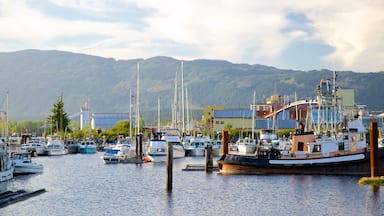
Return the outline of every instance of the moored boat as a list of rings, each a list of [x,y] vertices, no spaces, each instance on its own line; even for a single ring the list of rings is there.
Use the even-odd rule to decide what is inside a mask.
[[[34,154],[41,155],[45,155],[46,153],[46,145],[45,141],[36,139],[32,139],[34,140],[29,140],[27,143],[21,144],[21,150],[24,150],[32,153],[32,155],[36,155]]]
[[[224,155],[217,161],[220,173],[225,174],[313,174],[336,175],[354,175],[367,176],[370,172],[370,153],[367,147],[365,136],[366,131],[361,120],[355,120],[350,123],[349,129],[344,129],[337,139],[327,138],[317,139],[313,132],[305,132],[301,130],[294,134],[293,133],[291,150],[288,155],[282,155],[278,149],[272,148],[266,151],[262,151],[258,150],[255,155],[244,155],[228,154]],[[384,148],[380,148],[378,153],[381,163],[379,166],[382,173],[384,170]]]
[[[9,180],[13,178],[14,166],[14,165],[11,159],[7,150],[7,146],[5,142],[0,141],[0,182],[8,181]]]
[[[256,150],[256,144],[252,139],[244,138],[245,139],[240,139],[236,141],[236,143],[237,149],[240,154],[253,154]]]
[[[222,145],[222,141],[220,140],[213,140],[212,143],[212,153],[214,157],[220,156],[221,152]]]
[[[153,163],[161,162],[165,162],[167,153],[166,150],[166,140],[156,139],[151,139],[148,144],[145,159],[146,162],[155,162]]]
[[[119,149],[107,149],[101,157],[101,158],[105,164],[116,164],[120,162],[120,158],[118,154],[119,153]]]
[[[208,140],[204,138],[200,137],[196,138],[194,138],[190,139],[189,145],[187,145],[185,149],[186,155],[187,156],[204,156],[205,154],[205,150],[206,142],[208,142]]]
[[[117,154],[120,163],[131,163],[138,162],[137,159],[140,158],[136,156],[136,147],[132,140],[130,139],[120,139],[113,148],[119,150]]]
[[[183,145],[182,144],[180,137],[176,134],[164,134],[161,139],[166,141],[167,142],[171,143],[173,147],[173,157],[174,159],[183,158],[185,155],[185,150]]]
[[[79,150],[81,154],[93,154],[97,152],[97,147],[94,141],[92,140],[85,140],[80,142],[80,148]]]
[[[64,143],[65,146],[68,151],[68,154],[73,154],[80,153],[80,146],[77,140],[65,140]]]
[[[65,149],[64,145],[61,140],[55,139],[53,139],[49,138],[45,150],[46,148],[46,153],[49,157],[50,156],[64,155],[68,153],[67,149]]]
[[[12,158],[14,163],[14,173],[15,175],[30,174],[42,173],[43,171],[43,165],[32,161],[31,158],[31,153],[29,152],[24,151],[22,152],[14,153]]]

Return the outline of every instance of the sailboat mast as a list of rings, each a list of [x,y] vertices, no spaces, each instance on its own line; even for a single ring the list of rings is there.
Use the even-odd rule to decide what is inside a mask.
[[[160,97],[158,97],[158,113],[157,128],[158,133],[160,130]]]
[[[181,106],[182,112],[181,110],[182,114],[182,134],[184,134],[185,130],[185,109],[184,92],[184,86],[183,69],[183,61],[181,61]]]
[[[137,134],[141,133],[140,132],[140,93],[139,95],[140,87],[140,65],[141,64],[137,63],[137,88],[136,105],[136,113],[137,129]]]
[[[8,125],[9,121],[9,108],[8,110],[9,103],[8,90],[6,93],[6,117],[5,115],[6,119],[5,135],[5,136],[7,143],[9,140],[9,130],[8,132],[9,128],[8,127],[9,123]]]
[[[130,97],[129,102],[129,135],[131,139],[132,137],[132,90],[130,87],[129,92]]]
[[[254,142],[255,138],[254,136],[255,128],[255,99],[256,93],[254,89],[253,96],[253,100],[251,108],[252,106],[252,139]]]
[[[173,111],[172,114],[172,127],[175,128],[176,128],[177,122],[177,92],[178,76],[178,70],[176,70],[175,80],[174,93],[174,100],[172,110]]]
[[[334,102],[333,105],[334,111],[333,115],[334,121],[333,120],[334,124],[334,130],[336,130],[336,126],[337,120],[336,121],[337,115],[336,116],[337,108],[337,99],[336,90],[337,92],[336,85],[336,79],[337,75],[335,69],[333,72],[333,98]]]
[[[187,111],[186,115],[187,125],[187,130],[186,128],[188,135],[190,132],[190,127],[189,129],[190,124],[189,111],[189,103],[188,94],[188,90],[186,87],[186,113]]]

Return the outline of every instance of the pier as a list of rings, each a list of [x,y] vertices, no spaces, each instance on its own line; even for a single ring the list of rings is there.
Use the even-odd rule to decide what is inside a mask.
[[[47,191],[44,189],[40,189],[32,192],[28,192],[24,190],[12,191],[7,191],[0,194],[0,208],[1,208],[14,203],[39,195]]]

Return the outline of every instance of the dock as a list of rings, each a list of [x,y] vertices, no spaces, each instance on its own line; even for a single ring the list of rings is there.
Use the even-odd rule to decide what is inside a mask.
[[[1,208],[14,203],[39,195],[47,191],[44,189],[40,189],[32,192],[28,192],[24,190],[11,191],[7,191],[2,193],[0,193],[0,208]]]
[[[205,171],[205,165],[203,164],[187,164],[185,168],[181,170],[184,171]],[[219,169],[216,163],[215,165],[214,163],[213,167],[213,171],[219,171]]]

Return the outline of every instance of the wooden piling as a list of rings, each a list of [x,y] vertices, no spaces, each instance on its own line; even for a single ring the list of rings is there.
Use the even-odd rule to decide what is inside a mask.
[[[139,152],[138,161],[140,161],[140,163],[143,159],[143,147],[142,136],[144,135],[140,134],[139,135]]]
[[[138,160],[139,150],[139,134],[136,134],[135,141],[135,150],[136,162]]]
[[[208,172],[212,172],[213,170],[213,158],[212,145],[211,143],[207,143],[205,151],[205,171]]]
[[[173,145],[171,142],[167,142],[166,149],[167,147],[166,165],[166,188],[167,192],[172,192],[172,188],[173,174]]]
[[[370,161],[371,177],[377,177],[380,175],[379,170],[379,166],[378,147],[378,136],[377,121],[374,119],[372,119],[370,123]]]
[[[229,138],[228,131],[224,130],[222,132],[222,143],[221,154],[224,155],[228,154],[228,152]]]

